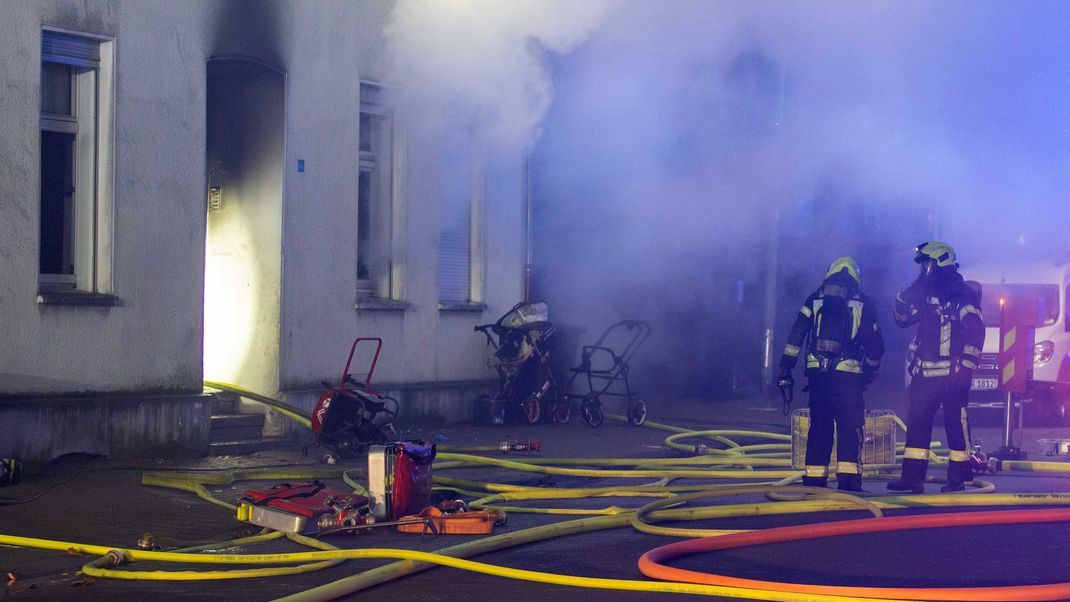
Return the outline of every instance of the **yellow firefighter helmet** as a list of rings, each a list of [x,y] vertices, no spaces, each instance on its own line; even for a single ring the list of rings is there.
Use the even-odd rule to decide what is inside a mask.
[[[838,273],[845,271],[860,286],[861,274],[860,269],[856,261],[852,258],[848,256],[837,258],[829,267],[825,277],[827,279]]]
[[[956,257],[954,249],[948,243],[937,241],[933,241],[920,244],[916,248],[915,262],[920,264],[925,261],[930,260],[934,262],[937,267],[943,267],[956,266]]]

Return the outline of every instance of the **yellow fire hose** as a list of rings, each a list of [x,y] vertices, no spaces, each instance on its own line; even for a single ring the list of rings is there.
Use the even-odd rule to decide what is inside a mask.
[[[999,471],[1012,472],[1044,473],[1055,474],[1065,474],[1070,473],[1070,464],[1061,462],[1039,461],[1001,461],[998,463]]]
[[[210,388],[235,394],[242,396],[254,401],[270,406],[285,416],[301,424],[307,428],[311,428],[311,421],[307,414],[304,410],[282,401],[267,396],[261,395],[255,392],[233,384],[210,381],[204,381],[204,386]]]
[[[654,501],[631,513],[629,522],[638,531],[653,535],[688,537],[712,537],[740,531],[738,530],[708,529],[686,529],[659,527],[644,520],[646,516],[659,509],[697,499],[753,493],[768,493],[771,488],[764,486],[743,486],[717,491],[702,491],[678,495],[671,498]],[[872,513],[874,517],[880,518],[884,513],[874,504],[856,496],[817,487],[795,486],[782,486],[780,493],[810,495],[820,499],[837,500],[856,504]]]
[[[223,571],[148,571],[140,572],[88,567],[85,574],[96,577],[160,580],[215,579],[243,578],[293,574],[324,568],[316,564],[354,558],[391,558],[437,564],[495,575],[561,585],[640,591],[702,594],[766,600],[845,600],[850,598],[831,596],[793,596],[785,593],[712,586],[689,586],[681,588],[682,584],[661,582],[599,579],[533,572],[453,559],[459,550],[449,555],[390,549],[338,550],[276,554],[197,554],[119,549],[113,556],[118,561],[154,561],[215,564],[278,564],[300,562],[312,562],[301,566]],[[494,549],[571,533],[623,526],[633,519],[626,515],[571,521],[492,537],[461,545],[470,547],[471,555],[485,553],[478,549],[492,543],[505,545]],[[33,547],[107,556],[114,549],[105,547],[0,535],[0,544]],[[866,505],[865,499],[843,503],[766,503],[747,506],[749,515],[765,514],[762,509],[776,509],[777,515],[793,505],[811,512],[848,509]],[[697,520],[715,515],[740,516],[739,512],[725,512],[727,506],[660,511],[649,515],[654,520]],[[289,537],[303,545],[326,546],[322,542],[298,536]],[[300,594],[287,599],[322,599],[310,591],[311,598]],[[828,491],[821,493],[847,498],[854,497]],[[991,500],[985,505],[999,505],[1005,500]],[[1070,493],[1061,498],[1062,503],[1070,503]],[[768,488],[743,487],[747,492]],[[1029,502],[1042,503],[1033,497]],[[526,537],[539,532],[537,538]],[[920,504],[898,504],[899,507]],[[411,562],[402,563],[414,567]],[[932,496],[936,498],[955,496]]]
[[[471,506],[502,509],[492,503],[514,500],[653,497],[660,498],[638,509],[613,506],[601,509],[503,507],[510,511],[555,514],[604,514],[489,537],[428,553],[408,550],[378,549],[342,550],[308,537],[287,535],[293,541],[320,551],[277,554],[201,554],[192,552],[279,537],[273,533],[171,552],[130,550],[0,535],[1,544],[80,552],[103,557],[88,563],[82,571],[89,576],[128,579],[227,579],[272,576],[318,570],[350,558],[394,558],[400,561],[284,598],[288,600],[320,600],[343,596],[438,564],[498,576],[561,585],[633,591],[700,594],[766,600],[848,600],[854,598],[669,582],[604,579],[534,572],[468,561],[464,558],[553,537],[632,525],[644,532],[689,536],[728,533],[724,530],[671,529],[655,526],[655,522],[866,509],[879,517],[882,508],[1027,505],[1070,505],[1070,494],[905,495],[864,499],[842,493],[818,489],[818,499],[662,509],[696,499],[740,493],[776,492],[785,497],[811,493],[809,489],[787,486],[799,478],[798,470],[753,470],[760,466],[791,466],[783,451],[790,448],[788,435],[741,430],[695,431],[649,421],[644,426],[674,433],[665,440],[668,447],[691,453],[695,448],[677,442],[678,438],[703,438],[727,446],[698,457],[645,459],[527,458],[508,460],[463,454],[440,453],[436,470],[477,466],[524,472],[602,478],[659,478],[658,484],[584,488],[540,488],[462,480],[436,475],[435,483],[482,497]],[[296,471],[262,469],[222,474],[147,473],[142,483],[190,491],[209,502],[232,510],[233,506],[214,497],[205,486],[257,479],[340,478],[355,489],[361,487],[342,470]],[[217,571],[143,571],[115,570],[108,565],[137,560],[217,564],[301,564],[293,566]],[[308,419],[299,408],[223,383],[205,383],[268,404],[307,427]],[[1002,462],[1002,470],[1070,474],[1070,465],[1053,462]],[[771,483],[668,486],[669,481],[676,479],[780,479]],[[773,443],[739,444],[732,437],[777,441]],[[994,491],[992,483],[976,482],[977,491]],[[609,419],[626,420],[623,416],[607,415]],[[593,466],[636,468],[598,469]]]
[[[571,586],[630,591],[713,595],[763,600],[851,600],[855,598],[836,596],[786,598],[779,592],[669,582],[611,579],[567,576],[492,565],[441,554],[401,549],[374,548],[366,549],[329,550],[281,554],[187,554],[116,549],[65,542],[0,536],[0,543],[48,549],[74,550],[81,553],[98,554],[103,558],[83,566],[83,574],[98,578],[110,578],[154,580],[219,579],[285,575],[324,568],[316,565],[332,564],[349,559],[364,558],[392,558],[406,561],[411,566],[415,562],[429,563],[509,578]],[[270,564],[312,561],[305,565],[264,569],[243,569],[224,571],[148,571],[136,572],[102,568],[137,560],[165,562],[219,564]],[[319,547],[325,545],[315,539],[300,543]],[[298,535],[291,539],[309,540]]]

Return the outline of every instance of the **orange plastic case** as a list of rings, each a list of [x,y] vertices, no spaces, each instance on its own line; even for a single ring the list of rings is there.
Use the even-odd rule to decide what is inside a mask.
[[[505,524],[505,513],[487,510],[446,513],[434,506],[428,506],[417,514],[402,517],[398,520],[403,522],[414,521],[410,524],[398,525],[398,532],[424,534],[430,532],[437,534],[492,534],[495,524]],[[415,522],[423,519],[422,524]]]

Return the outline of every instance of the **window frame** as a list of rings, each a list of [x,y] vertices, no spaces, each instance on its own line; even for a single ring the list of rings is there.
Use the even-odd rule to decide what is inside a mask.
[[[483,217],[485,197],[485,167],[481,159],[483,155],[478,147],[475,127],[464,128],[466,139],[463,168],[465,172],[463,177],[467,180],[467,194],[468,252],[467,256],[468,268],[467,298],[463,300],[455,299],[443,299],[440,281],[438,287],[439,309],[445,311],[471,311],[483,309],[484,262],[483,257]],[[444,224],[444,217],[440,215],[439,232],[438,262],[442,262],[442,236]],[[441,265],[438,277],[441,278]]]
[[[70,169],[74,188],[71,203],[71,232],[63,232],[64,244],[70,246],[72,274],[43,273],[39,258],[37,269],[38,275],[39,302],[49,302],[47,293],[76,293],[72,297],[83,298],[86,294],[110,296],[113,287],[112,270],[114,183],[113,171],[114,131],[115,37],[48,26],[40,28],[39,77],[46,63],[70,65],[71,115],[65,115],[45,112],[43,108],[44,83],[38,80],[38,142],[43,142],[39,133],[52,132],[75,135],[75,140]],[[72,54],[47,54],[45,41],[49,33],[78,38],[95,45],[97,58],[80,58]],[[39,219],[43,208],[43,174],[38,173]],[[40,169],[44,148],[38,147],[38,165]],[[44,223],[39,223],[38,236],[43,236]]]
[[[357,307],[361,308],[361,300],[401,301],[403,294],[401,267],[396,259],[401,256],[401,171],[403,167],[403,134],[397,113],[382,100],[387,90],[379,83],[360,79],[357,145],[358,154],[357,177],[357,204],[358,224],[354,249],[356,255],[355,276]],[[370,173],[368,192],[370,203],[368,210],[369,231],[367,242],[368,258],[361,258],[360,253],[362,232],[359,227],[361,173]],[[369,140],[371,147],[367,150],[360,148],[364,134],[362,122],[367,115],[367,125],[372,128]],[[359,278],[359,266],[365,261],[369,278]],[[366,307],[380,308],[380,304],[365,302]]]

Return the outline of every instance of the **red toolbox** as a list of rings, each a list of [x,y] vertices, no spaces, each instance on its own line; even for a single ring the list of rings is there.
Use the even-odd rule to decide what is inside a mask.
[[[280,531],[310,534],[316,534],[322,526],[335,526],[347,517],[359,517],[358,509],[369,502],[366,497],[340,490],[326,487],[322,482],[281,483],[267,489],[246,490],[238,505],[237,519]]]

